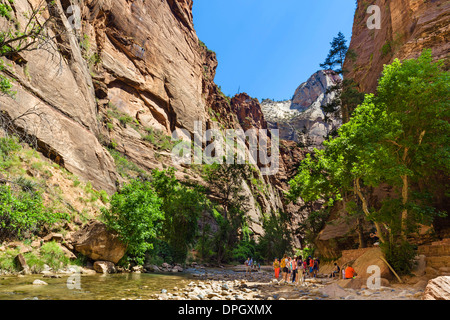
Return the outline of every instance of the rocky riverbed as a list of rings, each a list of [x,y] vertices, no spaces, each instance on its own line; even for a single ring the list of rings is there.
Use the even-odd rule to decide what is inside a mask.
[[[244,273],[233,272],[228,270],[203,270],[203,272],[194,272],[193,277],[197,279],[173,288],[162,289],[160,294],[154,294],[151,298],[157,300],[421,300],[424,292],[422,287],[400,284],[394,284],[387,286],[382,286],[376,290],[365,288],[360,289],[344,288],[340,284],[344,280],[337,280],[326,278],[307,278],[303,285],[296,286],[291,284],[281,283],[274,278],[271,272],[258,272],[248,276]]]

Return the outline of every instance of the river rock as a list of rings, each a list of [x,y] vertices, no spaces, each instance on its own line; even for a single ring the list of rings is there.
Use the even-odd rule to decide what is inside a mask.
[[[40,286],[44,286],[49,284],[41,280],[37,279],[35,281],[34,279],[33,285]]]
[[[114,264],[112,262],[106,261],[96,261],[93,266],[95,271],[99,273],[106,274],[116,273],[116,269]]]
[[[159,272],[161,271],[159,267],[155,265],[145,265],[144,268],[147,272]]]
[[[79,231],[73,234],[73,245],[75,250],[92,259],[98,261],[110,261],[116,265],[125,254],[126,250],[126,246],[118,239],[118,234],[107,229],[106,225],[98,221],[93,220],[86,225]]]
[[[429,282],[425,290],[422,300],[450,300],[450,279],[449,275],[444,277],[439,277],[434,279],[430,281]]]

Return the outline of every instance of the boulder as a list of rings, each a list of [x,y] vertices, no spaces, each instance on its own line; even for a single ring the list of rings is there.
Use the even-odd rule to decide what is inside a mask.
[[[93,220],[86,225],[79,231],[73,234],[73,242],[72,244],[75,250],[94,260],[101,261],[109,261],[115,264],[119,262],[126,252],[126,246],[118,239],[118,234],[107,229],[106,225],[98,221]]]
[[[389,268],[386,264],[382,259],[384,256],[380,248],[374,248],[369,250],[368,250],[362,255],[354,261],[353,267],[357,273],[359,278],[366,279],[372,276],[372,274],[367,272],[369,267],[374,266],[379,266],[381,274],[381,278],[390,280],[394,278]]]
[[[145,265],[144,268],[147,272],[159,272],[161,271],[159,267],[155,265],[147,264],[149,265]]]
[[[107,261],[96,261],[94,264],[94,270],[98,273],[107,274],[116,273],[116,269],[114,263]]]
[[[429,281],[424,293],[422,300],[450,300],[450,279],[449,275],[444,277],[439,277]]]
[[[143,266],[135,266],[133,267],[132,268],[132,272],[137,273],[142,273],[144,270]]]
[[[365,279],[358,278],[354,279],[345,279],[337,281],[336,283],[339,287],[349,289],[360,289],[367,284],[367,280]]]
[[[59,246],[64,253],[65,256],[71,260],[75,260],[77,258],[75,254],[66,247],[62,245],[59,245]]]

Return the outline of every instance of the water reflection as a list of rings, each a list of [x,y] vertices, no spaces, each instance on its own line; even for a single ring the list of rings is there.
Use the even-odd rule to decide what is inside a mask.
[[[10,300],[33,299],[45,300],[49,299],[54,300],[107,300],[134,299],[149,299],[154,293],[160,293],[162,289],[171,289],[176,286],[182,287],[191,280],[191,276],[184,274],[180,275],[138,274],[135,273],[131,274],[99,275],[80,276],[81,290],[76,289],[70,290],[67,285],[68,276],[56,279],[44,278],[40,275],[29,276],[25,277],[0,277],[0,300]],[[37,278],[44,281],[49,284],[46,286],[37,286],[32,284]]]

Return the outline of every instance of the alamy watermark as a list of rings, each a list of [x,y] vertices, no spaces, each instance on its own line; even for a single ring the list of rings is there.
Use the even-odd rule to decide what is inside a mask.
[[[381,287],[381,268],[377,265],[372,265],[367,268],[367,273],[372,275],[367,279],[367,282],[366,284],[368,289],[375,290],[379,290]]]
[[[81,272],[80,267],[76,266],[69,266],[69,270],[70,270],[74,273],[70,276],[69,276],[66,282],[67,288],[70,290],[81,290]]]
[[[171,154],[174,165],[208,164],[247,164],[258,166],[263,175],[275,175],[279,170],[279,158],[280,154],[279,139],[279,129],[273,129],[269,131],[265,129],[251,129],[244,132],[242,129],[238,130],[231,129],[227,130],[209,129],[203,132],[202,122],[197,121],[194,125],[193,137],[188,130],[183,129],[173,132],[172,136],[172,140],[178,142],[172,150]]]
[[[367,8],[367,14],[371,14],[367,21],[367,26],[370,30],[375,29],[381,29],[381,10],[379,6],[375,5],[372,5]]]

